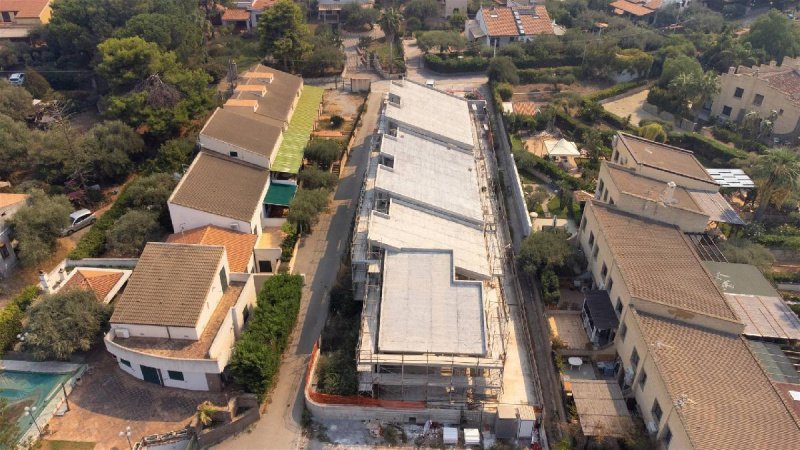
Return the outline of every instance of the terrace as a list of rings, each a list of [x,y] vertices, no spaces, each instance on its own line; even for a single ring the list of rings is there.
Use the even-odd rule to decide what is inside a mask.
[[[297,174],[302,164],[304,152],[318,117],[324,89],[312,86],[305,86],[284,135],[283,140],[270,169],[274,172],[281,172],[293,174]]]

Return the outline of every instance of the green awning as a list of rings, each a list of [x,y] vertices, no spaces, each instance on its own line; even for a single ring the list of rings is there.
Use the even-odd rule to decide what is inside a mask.
[[[288,206],[290,202],[293,198],[297,190],[297,186],[292,184],[287,184],[271,183],[263,202],[264,204],[275,205]]]
[[[274,172],[281,172],[297,174],[302,164],[304,150],[309,140],[315,122],[318,116],[319,107],[324,92],[323,88],[305,85],[303,91],[287,128],[283,135],[283,140],[270,170]]]

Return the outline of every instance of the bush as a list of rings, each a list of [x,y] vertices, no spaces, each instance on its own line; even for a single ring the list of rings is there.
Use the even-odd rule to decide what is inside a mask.
[[[549,83],[553,84],[557,83],[570,85],[576,82],[580,68],[573,66],[567,66],[544,69],[522,69],[518,71],[519,77],[521,83]]]
[[[297,318],[302,294],[303,278],[298,275],[279,274],[269,278],[258,295],[256,307],[245,331],[235,346],[233,355],[229,364],[230,372],[235,382],[242,385],[249,392],[256,394],[262,402],[271,386],[279,366],[281,357]]]
[[[568,66],[576,66],[581,64],[582,59],[581,57],[567,56],[555,56],[557,57],[543,58],[526,57],[520,58],[514,58],[514,63],[517,68],[522,69],[542,68]]]
[[[290,262],[293,255],[294,248],[299,238],[299,234],[297,230],[297,227],[293,226],[287,222],[282,228],[286,235],[281,243],[281,262]]]
[[[683,115],[686,111],[686,105],[684,100],[667,89],[662,88],[658,86],[653,86],[650,90],[647,97],[647,102],[657,107],[662,110],[669,112],[676,115]]]
[[[491,60],[488,69],[488,77],[490,81],[499,82],[504,82],[512,84],[519,84],[520,80],[517,70],[517,68],[510,57],[496,57]]]
[[[317,222],[320,213],[324,211],[327,205],[330,191],[326,189],[300,189],[290,203],[289,208],[289,212],[287,218],[288,222],[296,226],[302,232],[308,232]]]
[[[323,393],[337,395],[354,395],[358,393],[358,376],[355,358],[347,352],[341,351],[336,351],[328,355],[321,357],[318,368],[318,390]]]
[[[718,164],[725,165],[733,159],[741,159],[746,158],[747,154],[741,150],[729,147],[716,141],[696,133],[684,132],[674,132],[668,134],[668,141],[672,145],[688,150],[692,151],[699,156],[707,160]]]
[[[513,94],[513,88],[510,84],[506,83],[498,83],[495,85],[495,89],[502,101],[511,101]]]
[[[320,169],[315,166],[306,166],[300,173],[298,177],[301,184],[305,189],[317,189],[321,188],[330,189],[334,188],[339,178],[334,174]]]
[[[584,100],[591,101],[598,101],[618,95],[643,85],[646,84],[646,80],[637,80],[639,81],[634,81],[617,84],[609,88],[595,92],[586,96]]]
[[[342,150],[338,142],[333,140],[321,139],[313,139],[308,144],[305,150],[304,155],[306,158],[316,163],[323,169],[328,169],[334,161],[335,161],[340,157]]]
[[[160,228],[157,215],[151,211],[133,209],[128,211],[117,220],[107,233],[106,240],[106,249],[110,255],[120,257],[138,257],[146,243],[156,237]]]
[[[534,155],[528,152],[519,152],[514,155],[515,161],[519,170],[535,177],[537,171],[541,172],[553,179],[553,181],[562,181],[568,185],[571,189],[576,190],[583,189],[587,186],[578,179],[572,176],[556,164]]]
[[[479,56],[467,56],[459,57],[459,55],[442,55],[429,53],[424,55],[424,61],[425,67],[435,72],[442,73],[465,73],[482,72],[486,71],[489,65],[489,59]]]
[[[23,347],[39,360],[50,359],[68,360],[76,351],[88,351],[96,341],[105,325],[110,313],[110,308],[96,301],[95,294],[91,290],[77,289],[69,289],[53,294],[45,295],[42,300],[31,307],[28,316],[28,321],[23,330],[28,334]]]
[[[549,268],[543,270],[540,279],[544,304],[557,304],[560,297],[559,286],[559,281],[557,276],[553,270]]]

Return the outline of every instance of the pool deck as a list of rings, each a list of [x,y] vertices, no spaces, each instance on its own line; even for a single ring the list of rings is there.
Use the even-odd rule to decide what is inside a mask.
[[[0,360],[0,371],[4,370],[21,372],[42,373],[48,373],[63,374],[76,372],[83,364],[78,364],[59,362],[36,362],[28,361],[6,360]]]

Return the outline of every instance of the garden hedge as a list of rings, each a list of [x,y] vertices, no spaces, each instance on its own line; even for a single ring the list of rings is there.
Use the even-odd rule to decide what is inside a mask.
[[[479,56],[465,56],[462,58],[455,56],[445,56],[429,53],[424,55],[424,61],[425,67],[435,72],[444,73],[465,73],[484,72],[488,67],[490,59]]]
[[[744,158],[748,155],[745,151],[738,149],[729,147],[719,142],[696,133],[688,132],[673,132],[668,134],[668,143],[677,147],[692,151],[699,156],[709,161],[712,161],[718,164],[727,164],[733,159],[739,159]]]
[[[249,392],[256,394],[260,401],[264,400],[278,370],[282,356],[298,315],[302,293],[303,279],[300,275],[278,274],[267,279],[257,299],[257,305],[244,333],[236,344],[229,366],[231,374],[235,382],[241,385]]]

